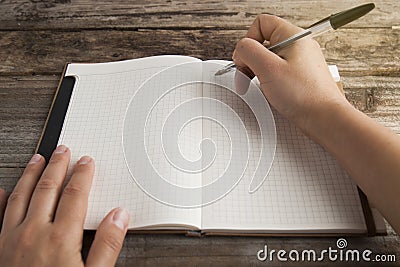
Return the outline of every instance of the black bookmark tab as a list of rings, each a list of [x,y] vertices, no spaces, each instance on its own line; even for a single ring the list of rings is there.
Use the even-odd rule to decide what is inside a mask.
[[[56,148],[58,141],[63,125],[65,116],[68,109],[69,104],[75,82],[75,78],[70,76],[66,77],[63,77],[55,96],[45,125],[42,134],[37,151],[40,154],[45,158],[46,162],[48,162],[51,156],[54,149]]]
[[[359,187],[357,187],[362,206],[363,211],[366,225],[367,229],[367,236],[376,236],[377,233],[376,228],[374,217],[370,206],[368,201],[367,197]]]

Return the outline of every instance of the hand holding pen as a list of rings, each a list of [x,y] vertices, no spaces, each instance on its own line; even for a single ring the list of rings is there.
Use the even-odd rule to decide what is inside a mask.
[[[313,132],[313,119],[331,105],[348,105],[347,101],[339,90],[330,73],[318,43],[311,38],[303,38],[288,48],[286,40],[294,36],[301,36],[305,31],[276,16],[268,15],[259,15],[249,29],[245,38],[238,42],[233,56],[234,62],[240,70],[250,77],[256,75],[259,79],[262,91],[272,106],[306,133]],[[336,29],[362,13],[356,15],[350,10],[351,17],[347,15],[349,11],[339,13],[321,21],[311,27],[307,31],[318,33],[327,31],[329,24]],[[272,51],[263,46],[264,41],[273,44],[285,43],[285,49],[281,49],[278,56]],[[373,3],[363,7],[363,13],[367,12],[364,8],[373,9]]]

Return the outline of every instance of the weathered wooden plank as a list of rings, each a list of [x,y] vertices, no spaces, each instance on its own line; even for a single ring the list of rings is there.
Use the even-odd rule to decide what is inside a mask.
[[[205,28],[209,27],[242,29],[251,24],[257,13],[272,13],[283,17],[300,26],[305,27],[330,14],[341,11],[366,2],[361,0],[351,1],[342,0],[336,1],[323,0],[317,1],[264,1],[260,0],[244,1],[216,1],[212,0],[200,1],[165,1],[161,0],[151,1],[104,1],[92,1],[88,0],[70,1],[15,1],[8,0],[0,2],[0,28],[11,30],[21,29],[25,30],[40,29],[71,29],[152,28]],[[375,0],[376,8],[367,18],[363,18],[352,23],[348,27],[393,27],[392,23],[399,20],[399,13],[394,11],[400,9],[400,5],[398,1]]]
[[[367,30],[358,29],[354,30],[342,30],[319,36],[317,40],[320,44],[326,58],[329,63],[338,65],[343,75],[360,76],[399,76],[400,72],[400,46],[399,29],[369,29]]]
[[[0,167],[0,188],[1,188],[5,189],[8,193],[12,192],[12,191],[16,184],[19,178],[22,174],[24,168],[14,168],[16,167],[10,168],[6,168]]]
[[[32,76],[4,77],[0,76],[0,157],[1,167],[16,167],[14,168],[24,167],[33,153],[38,141],[50,107],[58,82],[59,76],[48,75],[44,76],[36,75]]]
[[[276,259],[272,262],[268,261],[264,262],[257,261],[256,253],[266,245],[268,245],[269,250],[273,249],[278,250],[283,249],[289,251],[293,249],[300,251],[310,249],[318,251],[332,247],[332,250],[336,248],[336,238],[291,238],[257,237],[214,237],[192,238],[176,235],[134,235],[128,234],[125,240],[124,245],[119,258],[117,266],[152,266],[156,265],[169,266],[222,266],[252,266],[258,264],[272,266],[282,266],[282,262],[280,262]],[[399,254],[398,240],[396,236],[387,236],[385,237],[363,238],[358,237],[350,238],[346,238],[348,245],[347,249],[358,249],[361,251],[369,249],[375,253],[384,254]],[[85,236],[86,244],[84,243],[86,249],[94,232],[87,232]],[[327,258],[322,262],[318,262],[318,266],[328,266],[332,264]],[[301,266],[315,266],[315,262],[306,262],[301,262]],[[284,265],[296,266],[300,265],[299,262],[293,262],[287,261]],[[394,264],[388,263],[384,266],[397,266]],[[372,262],[367,265],[375,266]]]
[[[400,85],[399,77],[390,77],[365,76],[361,77],[343,77],[343,84],[346,89],[346,95],[350,102],[356,107],[385,126],[390,128],[399,135],[400,133]]]
[[[48,74],[59,74],[66,62],[105,62],[163,54],[179,54],[188,55],[205,59],[230,59],[236,42],[245,34],[245,30],[159,30],[125,31],[104,30],[100,31],[54,32],[50,31],[6,31],[0,32],[0,74],[5,75],[15,75],[27,73]],[[377,29],[346,29],[322,36],[318,39],[329,63],[338,64],[343,74],[357,76],[364,75],[383,76],[398,76],[400,72],[400,49],[399,30],[384,28]]]

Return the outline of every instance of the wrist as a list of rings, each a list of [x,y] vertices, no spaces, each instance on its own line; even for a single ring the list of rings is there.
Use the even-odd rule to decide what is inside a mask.
[[[304,124],[303,127],[300,127],[305,134],[318,143],[326,147],[329,140],[335,139],[335,136],[342,127],[346,127],[346,120],[358,111],[343,97],[335,98],[328,101],[322,101],[315,107],[310,111]]]

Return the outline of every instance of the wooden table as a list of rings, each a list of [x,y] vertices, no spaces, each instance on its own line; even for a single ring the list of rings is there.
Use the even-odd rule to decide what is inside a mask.
[[[33,153],[41,132],[65,62],[98,62],[111,61],[163,54],[182,54],[207,59],[230,59],[236,41],[245,34],[246,30],[258,13],[271,13],[276,14],[302,27],[306,27],[318,19],[335,12],[360,4],[365,1],[263,1],[259,0],[249,1],[166,1],[162,0],[142,1],[46,0],[42,1],[0,0],[0,186],[11,192],[27,162]],[[377,0],[375,9],[369,16],[359,20],[338,31],[317,38],[329,63],[338,65],[347,97],[356,107],[400,134],[400,20],[400,2]],[[255,254],[266,244],[272,249],[323,249],[336,244],[336,238],[230,237],[216,237],[194,238],[176,235],[128,235],[118,262],[118,266],[145,265],[253,265],[259,263]],[[377,253],[396,255],[398,264],[400,260],[400,239],[390,228],[388,236],[369,238],[346,238],[350,247],[361,249],[368,248]],[[93,233],[85,233],[85,251],[89,246]],[[268,265],[282,264],[276,260]]]

